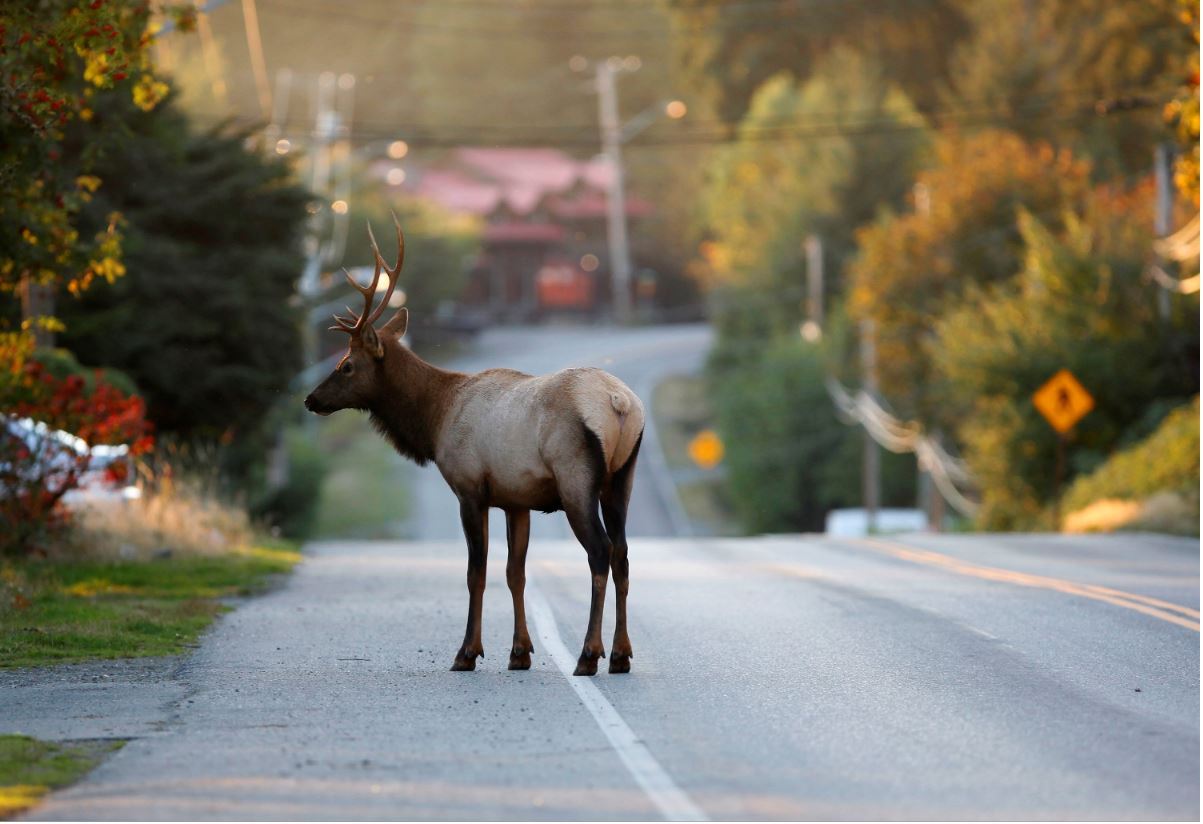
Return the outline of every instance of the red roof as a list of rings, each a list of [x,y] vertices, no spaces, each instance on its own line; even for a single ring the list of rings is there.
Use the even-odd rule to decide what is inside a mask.
[[[508,242],[555,243],[563,239],[564,229],[557,224],[539,223],[506,222],[486,225],[484,232],[484,238],[486,242]]]
[[[450,164],[416,171],[408,180],[406,188],[419,196],[434,201],[449,211],[483,216],[491,214],[504,206],[517,216],[527,216],[546,200],[552,214],[567,218],[600,217],[605,216],[605,192],[611,178],[608,162],[600,157],[585,161],[576,160],[560,150],[544,148],[461,148],[452,153]],[[628,197],[627,211],[630,216],[644,216],[652,211],[651,203]]]

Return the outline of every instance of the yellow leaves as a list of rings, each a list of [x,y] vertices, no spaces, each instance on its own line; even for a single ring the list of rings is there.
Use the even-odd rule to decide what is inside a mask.
[[[23,239],[30,245],[37,246],[39,241],[35,234],[27,228],[22,228],[21,233]]]
[[[11,380],[20,375],[24,365],[34,350],[34,337],[25,331],[19,332],[0,332],[0,378]],[[12,584],[6,577],[4,582]]]
[[[92,201],[92,195],[100,186],[102,182],[100,178],[93,175],[82,175],[76,178],[76,183],[80,200],[86,203]]]
[[[95,279],[100,278],[111,284],[119,277],[126,273],[126,267],[115,257],[107,256],[102,258],[90,261],[88,266],[80,276],[69,281],[67,285],[69,291],[72,295],[77,297],[92,284]]]
[[[62,321],[52,316],[43,315],[24,319],[21,324],[21,331],[26,332],[37,330],[52,333],[59,333],[65,331],[67,327]]]
[[[9,816],[34,805],[39,799],[48,792],[49,788],[43,785],[10,785],[0,787],[0,816]]]
[[[116,278],[126,273],[126,267],[118,259],[111,257],[107,257],[97,262],[93,262],[92,265],[98,275],[105,278],[110,284],[114,282]]]
[[[89,52],[85,50],[82,54],[86,62],[84,74],[84,80],[98,87],[105,87],[108,83],[108,71],[110,67],[107,54],[103,52]]]
[[[122,249],[122,236],[119,229],[124,220],[119,212],[112,212],[109,216],[109,226],[96,237],[97,245],[95,250],[96,256],[90,259],[87,266],[81,274],[67,281],[66,285],[69,292],[74,296],[78,296],[91,285],[99,277],[111,284],[126,273],[126,268],[121,261]]]
[[[136,106],[144,111],[150,111],[165,98],[169,91],[168,85],[149,74],[142,74],[133,91],[133,99]]]

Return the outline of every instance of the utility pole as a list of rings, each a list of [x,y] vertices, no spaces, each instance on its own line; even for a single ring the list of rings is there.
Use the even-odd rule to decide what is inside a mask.
[[[946,511],[945,500],[942,494],[936,486],[929,473],[924,473],[928,487],[928,504],[927,511],[929,531],[939,533],[943,531]],[[932,439],[936,445],[942,447],[943,434],[941,429],[937,428],[932,432]]]
[[[1172,208],[1174,196],[1171,169],[1173,157],[1171,145],[1163,141],[1155,147],[1155,181],[1156,189],[1154,227],[1155,237],[1164,238],[1171,233]],[[1164,322],[1168,322],[1171,308],[1171,296],[1167,289],[1158,287],[1157,292],[1157,301],[1159,317]]]
[[[30,274],[26,273],[20,278],[19,289],[23,320],[32,322],[30,326],[36,347],[53,347],[55,343],[55,333],[36,321],[40,318],[53,316],[55,311],[55,294],[52,286],[36,283]]]
[[[930,470],[921,459],[918,463],[918,504],[925,514],[929,531],[941,532],[944,515],[943,499],[933,480]],[[931,189],[926,183],[918,182],[912,186],[912,195],[916,214],[926,219],[931,215]],[[936,432],[937,443],[940,434]]]
[[[879,447],[866,426],[863,429],[862,499],[866,515],[866,532],[871,533],[877,529],[877,516],[880,503],[880,460]],[[862,368],[862,383],[864,391],[875,398],[878,392],[875,329],[875,322],[871,319],[864,319],[860,325]]]
[[[324,254],[322,239],[326,210],[331,208],[328,197],[331,168],[330,159],[330,145],[337,131],[337,115],[332,106],[336,82],[334,72],[323,72],[319,76],[314,96],[315,122],[310,159],[310,190],[319,197],[327,199],[311,216],[307,233],[304,241],[305,263],[298,288],[307,314],[302,330],[303,364],[313,364],[318,358],[318,334],[308,316],[308,309],[320,290],[320,275]],[[306,426],[314,433],[317,424],[306,415]]]
[[[807,312],[808,320],[814,324],[820,334],[824,324],[824,268],[823,247],[821,238],[816,235],[809,235],[805,240],[804,245],[807,264]]]
[[[622,128],[619,120],[615,77],[618,67],[611,60],[599,60],[595,68],[603,152],[607,159],[611,170],[610,185],[607,190],[607,229],[613,305],[616,321],[625,324],[631,319],[631,267],[625,208],[624,173],[621,152]]]

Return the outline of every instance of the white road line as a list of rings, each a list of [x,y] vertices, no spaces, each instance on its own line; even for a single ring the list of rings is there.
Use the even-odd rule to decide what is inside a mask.
[[[526,591],[527,608],[544,649],[549,654],[601,729],[632,776],[668,821],[709,821],[707,816],[672,779],[590,678],[573,676],[576,660],[562,641],[549,602],[528,575]]]

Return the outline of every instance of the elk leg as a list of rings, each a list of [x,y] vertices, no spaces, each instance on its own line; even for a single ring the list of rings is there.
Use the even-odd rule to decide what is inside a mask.
[[[481,621],[486,575],[488,540],[487,508],[471,500],[461,499],[460,506],[461,520],[468,547],[467,585],[469,592],[469,608],[464,641],[454,660],[452,671],[474,671],[476,657],[483,656],[483,647],[481,639]]]
[[[626,673],[630,671],[630,662],[633,652],[627,630],[627,598],[629,583],[628,549],[625,533],[626,499],[620,496],[620,490],[614,490],[608,494],[604,494],[601,501],[603,519],[613,547],[611,565],[616,595],[616,620],[609,662],[609,673]]]
[[[508,668],[512,670],[528,670],[531,665],[531,654],[534,650],[527,627],[524,604],[525,566],[530,530],[530,510],[507,510],[506,517],[508,552],[507,569],[507,582],[513,599],[514,617],[514,638]]]
[[[592,576],[592,594],[588,627],[583,646],[574,675],[596,675],[598,659],[606,657],[601,634],[602,617],[612,551],[611,545],[599,518],[597,498],[589,496],[587,501],[577,504],[566,503],[566,515],[575,535],[587,552]]]

